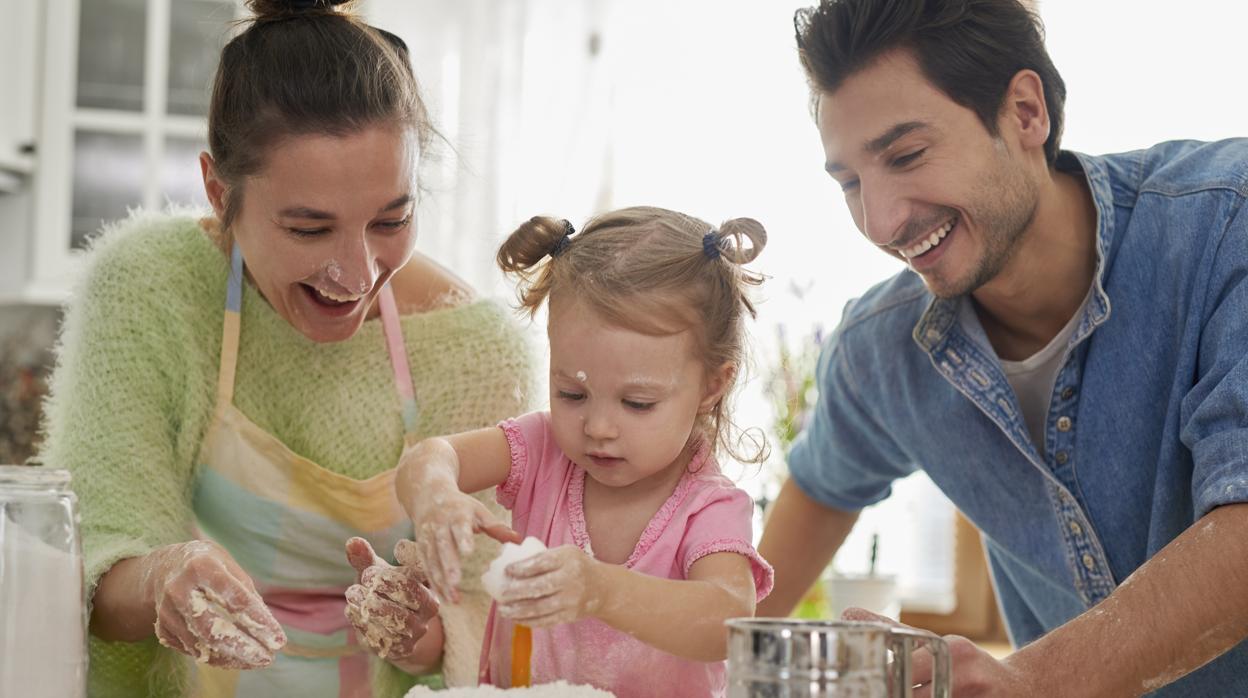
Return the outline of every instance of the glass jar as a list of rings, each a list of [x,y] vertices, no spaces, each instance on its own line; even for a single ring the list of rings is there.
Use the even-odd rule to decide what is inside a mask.
[[[79,698],[86,695],[87,646],[86,641],[87,620],[84,593],[83,568],[76,497],[70,489],[69,471],[29,466],[0,466],[0,696]]]

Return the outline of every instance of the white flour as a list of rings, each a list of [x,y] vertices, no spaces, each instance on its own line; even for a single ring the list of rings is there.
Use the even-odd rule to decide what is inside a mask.
[[[21,696],[25,698],[79,698],[85,695],[86,666],[82,577],[82,561],[78,555],[52,547],[5,517],[0,509],[0,696]]]
[[[534,698],[615,698],[613,693],[589,686],[573,685],[561,681],[525,688],[503,689],[491,686],[452,688],[440,691],[434,691],[428,688],[418,686],[407,693],[406,698],[491,698],[518,695]]]

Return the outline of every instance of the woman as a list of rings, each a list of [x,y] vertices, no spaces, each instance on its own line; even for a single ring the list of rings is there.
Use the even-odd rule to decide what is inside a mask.
[[[342,0],[250,0],[254,21],[223,49],[209,115],[209,152],[200,156],[212,217],[140,214],[110,227],[94,244],[84,280],[68,310],[48,408],[43,461],[71,469],[80,500],[92,630],[90,682],[91,695],[399,696],[418,674],[443,668],[449,682],[473,680],[487,603],[478,588],[462,603],[440,609],[416,579],[376,583],[384,563],[364,543],[352,542],[349,565],[343,544],[359,535],[384,555],[411,532],[391,484],[407,440],[488,425],[527,408],[535,363],[502,306],[471,299],[463,283],[415,250],[416,167],[432,133],[402,41],[345,13]],[[369,624],[348,625],[344,590],[357,580],[352,618],[389,624],[391,632],[378,639]],[[483,545],[476,567],[493,553]]]

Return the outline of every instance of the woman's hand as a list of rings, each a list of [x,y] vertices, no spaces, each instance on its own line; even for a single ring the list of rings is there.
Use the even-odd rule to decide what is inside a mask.
[[[423,572],[416,563],[415,546],[409,541],[400,541],[394,551],[400,566],[393,566],[377,556],[367,540],[356,537],[347,541],[346,548],[348,561],[357,572],[357,583],[347,589],[345,614],[353,625],[361,642],[377,655],[405,669],[413,672],[433,665],[440,654],[440,646],[423,651],[420,642],[436,619],[438,604],[426,586]]]
[[[506,568],[507,580],[498,600],[498,610],[501,615],[519,623],[535,627],[546,627],[575,621],[582,618],[594,616],[602,602],[603,588],[601,570],[603,565],[574,545],[563,545],[510,565]]]
[[[140,560],[139,592],[155,611],[155,633],[161,644],[212,666],[236,669],[251,669],[267,666],[273,662],[275,653],[286,644],[286,635],[257,592],[251,579],[223,548],[212,542],[192,541],[159,548]]]

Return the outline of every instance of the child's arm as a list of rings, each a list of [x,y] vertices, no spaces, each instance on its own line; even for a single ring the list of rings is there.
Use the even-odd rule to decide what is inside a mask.
[[[563,546],[507,567],[509,582],[500,598],[499,613],[517,622],[541,628],[592,616],[661,650],[696,661],[723,661],[727,654],[727,633],[724,620],[754,615],[756,587],[750,564],[745,556],[729,552],[708,554],[691,565],[688,580],[665,579],[633,571],[619,565],[598,562],[575,546]]]
[[[511,466],[510,448],[503,430],[492,427],[446,437],[426,439],[406,449],[400,460],[395,486],[398,499],[414,523],[421,561],[432,586],[442,599],[458,602],[457,586],[460,580],[460,557],[473,551],[473,533],[482,532],[502,542],[518,542],[522,538],[505,524],[497,520],[481,502],[465,494],[501,484],[506,480]]]

